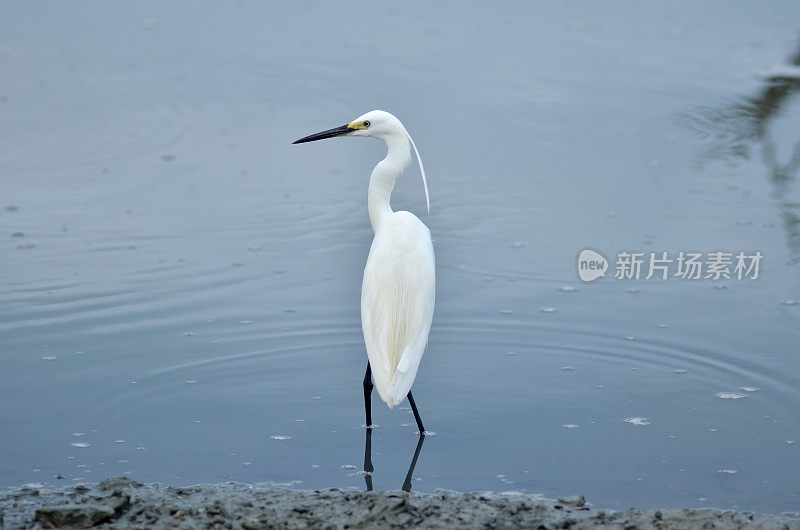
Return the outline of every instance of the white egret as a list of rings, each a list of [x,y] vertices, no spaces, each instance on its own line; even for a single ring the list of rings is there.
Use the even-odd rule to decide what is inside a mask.
[[[428,211],[430,207],[426,176],[420,155],[411,137],[401,122],[391,113],[374,109],[346,125],[301,138],[295,144],[341,136],[365,136],[383,139],[388,147],[387,156],[376,165],[371,174],[368,191],[368,210],[374,236],[364,271],[361,299],[362,328],[368,359],[363,385],[367,428],[372,428],[371,405],[372,379],[381,398],[391,409],[408,397],[420,434],[425,432],[411,389],[426,346],[433,315],[435,295],[435,261],[430,231],[415,215],[406,211],[392,211],[390,204],[390,196],[396,180],[410,161],[410,146],[414,147],[423,181]]]

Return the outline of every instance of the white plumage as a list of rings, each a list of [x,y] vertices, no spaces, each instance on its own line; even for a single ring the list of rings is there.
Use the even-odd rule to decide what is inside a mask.
[[[367,426],[372,422],[368,395],[371,391],[370,372],[381,398],[391,409],[408,396],[421,434],[424,430],[410,391],[426,346],[433,315],[435,296],[435,258],[429,229],[415,216],[407,211],[393,212],[390,206],[390,196],[396,180],[410,161],[410,151],[413,146],[417,156],[429,210],[429,198],[426,178],[422,161],[411,137],[400,121],[388,112],[375,110],[361,116],[349,124],[305,137],[294,143],[300,143],[338,136],[369,136],[383,139],[387,145],[387,156],[374,167],[369,181],[368,206],[370,221],[375,234],[364,271],[361,304],[362,327],[369,363],[364,383]]]
[[[377,229],[366,264],[362,286],[361,309],[362,328],[375,385],[381,398],[391,408],[403,401],[411,388],[426,346],[433,315],[435,292],[435,262],[429,229],[410,212],[398,211],[387,216]]]

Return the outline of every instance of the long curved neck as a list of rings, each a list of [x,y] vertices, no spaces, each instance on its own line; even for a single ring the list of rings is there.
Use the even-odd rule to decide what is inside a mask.
[[[368,201],[369,216],[373,231],[377,233],[378,228],[383,221],[392,211],[390,204],[391,193],[395,182],[410,160],[410,148],[407,136],[398,134],[385,137],[388,150],[387,156],[376,165],[372,172],[369,184]]]

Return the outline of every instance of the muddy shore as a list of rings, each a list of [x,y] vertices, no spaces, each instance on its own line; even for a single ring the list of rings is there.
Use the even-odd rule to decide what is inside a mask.
[[[158,528],[218,528],[251,530],[273,528],[297,529],[304,528],[334,529],[353,528],[610,528],[620,529],[641,528],[676,529],[699,528],[737,529],[741,528],[800,529],[799,514],[762,515],[743,512],[685,509],[608,511],[590,507],[580,495],[552,501],[516,494],[452,493],[421,494],[400,492],[360,492],[335,489],[316,491],[299,491],[266,486],[252,486],[241,484],[183,487],[166,487],[140,484],[126,477],[115,477],[94,485],[71,486],[56,490],[27,487],[0,494],[0,526],[7,529],[81,527],[141,529]]]

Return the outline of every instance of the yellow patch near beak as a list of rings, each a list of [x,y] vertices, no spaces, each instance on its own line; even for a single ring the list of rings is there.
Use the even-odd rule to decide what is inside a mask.
[[[352,122],[347,125],[348,129],[359,130],[364,130],[368,128],[369,127],[363,123],[365,122],[361,121],[357,121],[359,122]]]

